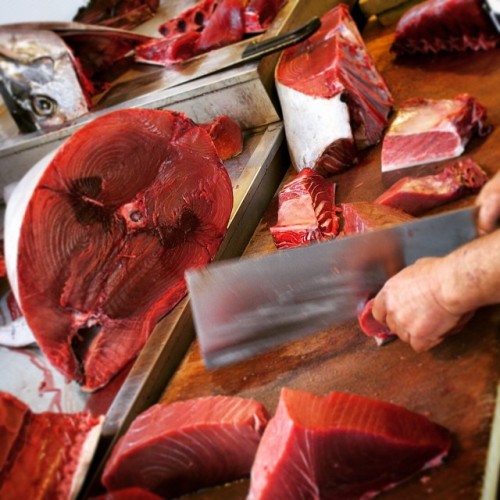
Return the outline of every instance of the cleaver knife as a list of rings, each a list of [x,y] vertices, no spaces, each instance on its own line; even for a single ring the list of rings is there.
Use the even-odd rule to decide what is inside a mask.
[[[442,256],[476,237],[476,208],[470,207],[401,224],[389,226],[364,233],[277,252],[269,255],[216,262],[201,269],[187,270],[186,277],[194,323],[202,356],[207,368],[215,368],[245,359],[279,344],[319,331],[355,318],[360,307],[381,288],[388,278],[420,258],[428,256]]]

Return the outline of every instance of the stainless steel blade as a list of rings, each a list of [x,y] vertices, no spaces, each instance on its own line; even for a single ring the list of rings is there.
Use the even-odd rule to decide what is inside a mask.
[[[278,344],[330,327],[355,317],[358,307],[370,296],[378,291],[389,277],[421,257],[444,255],[477,236],[474,207],[448,213],[331,241],[278,252],[271,255],[209,264],[205,269],[187,271],[186,276],[195,325],[202,355],[207,367],[211,368],[239,361]]]

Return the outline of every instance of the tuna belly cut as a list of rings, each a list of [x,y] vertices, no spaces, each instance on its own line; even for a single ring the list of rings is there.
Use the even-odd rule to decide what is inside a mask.
[[[346,4],[340,4],[322,16],[320,28],[307,40],[283,51],[276,68],[275,76],[280,102],[283,112],[287,141],[294,165],[298,171],[306,167],[312,168],[325,176],[337,173],[356,164],[359,150],[378,143],[387,124],[393,101],[391,94],[368,53],[366,47]]]
[[[334,392],[324,396],[283,388],[276,413],[270,421],[262,437],[251,473],[251,482],[248,500],[278,500],[306,498],[337,499],[370,498],[382,491],[392,488],[421,470],[439,465],[451,446],[451,437],[446,429],[422,416],[395,405],[350,394]]]
[[[183,275],[187,268],[205,265],[213,258],[225,233],[232,207],[232,189],[229,177],[208,134],[184,115],[158,110],[130,109],[113,112],[98,118],[80,129],[53,154],[36,165],[20,182],[8,202],[6,220],[6,261],[9,280],[19,305],[40,347],[50,362],[70,380],[76,380],[89,391],[104,385],[134,358],[145,343],[157,321],[170,310],[187,293]]]
[[[486,125],[486,110],[475,98],[466,94],[462,94],[452,99],[444,99],[438,100],[417,98],[408,100],[402,104],[389,128],[382,145],[382,171],[386,171],[450,159],[461,155],[473,134],[484,135],[489,133],[490,127]]]
[[[262,434],[269,419],[269,414],[263,405],[253,400],[236,397],[212,396],[176,402],[168,405],[162,404],[154,405],[137,417],[128,430],[120,439],[115,447],[103,473],[102,482],[109,491],[137,487],[153,492],[164,498],[171,498],[203,488],[220,484],[248,475]]]
[[[93,417],[87,413],[66,414],[47,412],[37,414],[31,412],[26,405],[7,393],[0,393],[0,442],[2,446],[0,452],[0,498],[61,499],[75,499],[80,489],[97,444],[103,419]]]

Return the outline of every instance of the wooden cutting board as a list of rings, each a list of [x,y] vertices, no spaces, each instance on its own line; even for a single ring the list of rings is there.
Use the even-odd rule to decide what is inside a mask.
[[[448,428],[454,435],[454,445],[448,460],[439,468],[423,473],[384,495],[385,498],[424,499],[471,499],[480,497],[491,432],[498,380],[500,373],[500,306],[481,309],[463,331],[429,352],[418,354],[399,340],[380,348],[362,334],[357,322],[353,321],[281,347],[260,356],[235,365],[212,371],[205,370],[195,341],[161,397],[161,401],[167,403],[193,397],[220,394],[256,398],[274,413],[282,386],[323,394],[332,391],[346,391],[394,403],[423,414]],[[497,127],[487,139],[472,141],[466,151],[492,175],[500,166],[500,49],[485,52],[423,57],[399,64],[388,50],[393,37],[391,29],[383,30],[369,25],[365,31],[368,48],[395,97],[397,107],[404,98],[415,97],[446,98],[466,91],[474,96],[488,109],[489,121]],[[368,151],[358,166],[336,178],[338,201],[373,201],[385,188],[380,171],[380,145]],[[268,227],[276,222],[277,202],[275,197],[260,223],[246,251],[246,256],[276,251]],[[196,494],[191,498],[244,499],[248,490],[248,480]],[[441,211],[472,204],[473,196],[444,207]],[[290,170],[285,181],[295,174]]]

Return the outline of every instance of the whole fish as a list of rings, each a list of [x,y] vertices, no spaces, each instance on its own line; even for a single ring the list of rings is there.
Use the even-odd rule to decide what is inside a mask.
[[[0,93],[22,133],[40,130],[50,130],[89,112],[90,100],[82,88],[77,70],[77,64],[71,51],[61,38],[51,31],[35,30],[25,30],[15,31],[7,29],[0,29]]]

